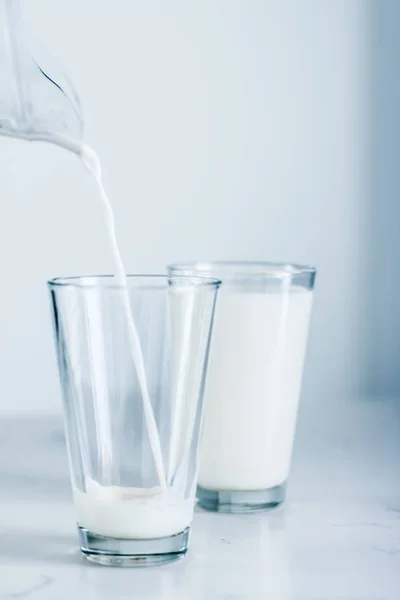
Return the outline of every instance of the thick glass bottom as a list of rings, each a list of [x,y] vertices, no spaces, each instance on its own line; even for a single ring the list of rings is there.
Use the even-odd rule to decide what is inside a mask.
[[[177,560],[183,557],[188,549],[190,534],[190,527],[175,535],[167,537],[142,540],[121,539],[97,535],[78,525],[78,533],[81,552],[88,560],[105,566],[134,567],[154,566]]]
[[[224,513],[248,513],[271,509],[278,506],[284,501],[286,483],[264,490],[248,491],[210,490],[198,486],[197,491],[198,504],[207,510]]]

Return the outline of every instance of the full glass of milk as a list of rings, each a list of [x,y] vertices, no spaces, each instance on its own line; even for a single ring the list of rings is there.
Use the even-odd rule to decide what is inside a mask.
[[[81,551],[88,559],[105,565],[138,566],[161,563],[183,556],[187,550],[196,494],[199,432],[202,419],[202,400],[216,296],[220,282],[214,279],[197,277],[127,276],[123,285],[113,276],[59,278],[49,282],[61,384],[63,394],[66,432],[74,505],[76,513]]]
[[[287,264],[233,262],[213,262],[175,265],[169,267],[170,274],[214,276],[222,280],[217,303],[205,393],[205,419],[202,439],[198,490],[197,496],[203,508],[223,512],[246,512],[270,508],[282,503],[289,473],[310,319],[316,270],[311,267]]]

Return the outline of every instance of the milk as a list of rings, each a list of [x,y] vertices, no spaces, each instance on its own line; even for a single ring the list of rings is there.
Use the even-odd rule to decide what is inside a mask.
[[[284,483],[288,477],[298,406],[312,301],[312,292],[298,286],[268,291],[261,289],[233,289],[223,284],[217,302],[205,394],[205,416],[201,450],[199,485],[205,489],[241,491],[264,490]]]
[[[165,472],[159,436],[150,399],[148,388],[143,355],[137,330],[131,311],[128,292],[126,287],[127,281],[124,267],[117,243],[113,211],[102,182],[101,165],[97,155],[88,145],[82,145],[80,154],[83,164],[95,180],[98,187],[102,204],[107,231],[114,264],[116,283],[122,286],[121,295],[121,303],[125,316],[130,348],[138,379],[142,398],[147,430],[161,488],[166,490],[166,483]],[[108,457],[111,463],[112,456]],[[99,406],[100,415],[102,407]]]
[[[114,538],[133,539],[149,539],[169,536],[177,534],[185,530],[192,523],[194,505],[193,498],[185,499],[173,495],[172,491],[163,491],[160,487],[150,488],[133,488],[114,486],[103,486],[87,477],[85,493],[73,486],[73,496],[78,522],[88,530],[97,534]]]
[[[73,486],[73,498],[79,524],[93,533],[116,538],[133,539],[148,539],[169,536],[179,533],[191,524],[194,504],[194,493],[188,499],[174,495],[172,489],[167,486],[165,470],[159,435],[150,399],[142,350],[136,326],[131,313],[125,271],[116,239],[113,211],[103,186],[100,162],[95,152],[86,145],[82,145],[80,155],[84,165],[94,178],[99,190],[111,249],[115,267],[116,282],[121,285],[121,308],[124,312],[129,340],[130,349],[137,374],[141,393],[147,431],[160,485],[155,488],[130,488],[108,485],[102,485],[86,476],[84,492]],[[108,393],[105,386],[95,396],[98,403],[96,413],[100,422],[96,423],[101,439],[100,446],[103,476],[111,476],[113,459],[112,452],[110,419],[107,400],[102,401],[102,394]]]

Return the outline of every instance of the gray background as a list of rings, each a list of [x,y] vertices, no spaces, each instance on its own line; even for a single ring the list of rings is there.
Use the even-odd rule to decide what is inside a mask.
[[[285,0],[221,0],[183,1],[36,0],[22,3],[39,37],[62,63],[78,88],[85,111],[87,140],[102,157],[106,185],[115,207],[120,246],[129,272],[162,271],[166,262],[189,259],[291,260],[317,264],[319,276],[303,393],[305,402],[333,402],[337,396],[376,395],[396,396],[400,393],[398,297],[399,203],[399,81],[398,72],[400,3],[393,0]],[[0,322],[0,411],[60,411],[60,402],[45,280],[51,276],[111,271],[111,264],[96,189],[75,157],[55,147],[0,139],[0,164],[3,216],[0,220],[0,255],[2,278]]]

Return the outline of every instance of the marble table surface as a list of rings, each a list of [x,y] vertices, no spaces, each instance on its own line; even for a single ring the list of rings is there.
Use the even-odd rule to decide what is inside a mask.
[[[0,416],[0,599],[27,598],[34,600],[149,598],[170,600],[398,600],[400,596],[400,399],[349,399],[327,402],[323,399],[302,406],[287,500],[283,508],[257,515],[233,516],[196,511],[190,552],[184,560],[163,567],[144,569],[123,569],[102,567],[87,563],[77,551],[74,518],[69,487],[61,420],[59,416]]]

